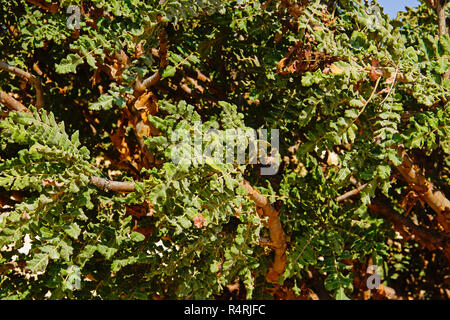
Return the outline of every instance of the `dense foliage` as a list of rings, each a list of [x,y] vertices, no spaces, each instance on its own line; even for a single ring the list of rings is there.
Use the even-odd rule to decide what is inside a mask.
[[[240,298],[334,297],[338,299],[371,297],[366,288],[367,266],[378,265],[383,285],[372,297],[388,297],[389,287],[396,287],[398,297],[417,296],[424,282],[428,289],[420,297],[446,297],[450,253],[448,233],[450,211],[445,196],[450,184],[450,115],[447,105],[450,95],[450,39],[447,34],[438,35],[437,15],[424,3],[392,20],[380,10],[358,1],[254,0],[243,1],[189,0],[59,0],[0,0],[0,86],[1,92],[0,155],[0,298],[152,299],[161,298],[196,299],[228,297],[237,282]],[[195,136],[192,127],[204,134],[210,129],[279,129],[279,151],[272,159],[282,159],[277,175],[261,175],[261,164],[221,164],[210,160],[174,163],[170,155],[179,146],[179,128]],[[425,185],[441,191],[441,206],[433,206],[434,197],[426,195]],[[81,10],[80,28],[66,23],[75,12],[73,4]],[[427,179],[424,185],[405,176],[406,168]],[[69,280],[80,275],[81,287],[74,289]],[[117,190],[113,183],[123,182],[127,190]],[[217,141],[211,138],[203,144],[210,147]],[[417,271],[412,287],[409,276]],[[19,68],[33,78],[20,76]],[[352,195],[338,198],[357,188]]]

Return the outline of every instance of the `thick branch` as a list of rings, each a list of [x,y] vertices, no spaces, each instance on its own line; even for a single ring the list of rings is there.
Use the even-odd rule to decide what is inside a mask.
[[[447,1],[437,1],[436,13],[438,17],[438,21],[439,35],[440,37],[447,33],[446,20],[446,14],[445,12]]]
[[[134,90],[139,93],[141,93],[145,91],[147,89],[153,86],[161,79],[160,72],[159,70],[152,75],[142,81],[142,83],[138,78],[134,86]]]
[[[137,78],[134,88],[138,95],[142,93],[149,88],[157,83],[161,78],[161,70],[167,66],[168,62],[167,58],[168,54],[168,41],[167,34],[164,28],[159,29],[159,36],[160,46],[158,51],[158,55],[160,59],[160,63],[159,68],[155,73],[142,81]]]
[[[392,222],[397,230],[404,233],[404,227],[408,228],[409,232],[414,235],[415,238],[426,247],[432,250],[438,249],[443,251],[449,261],[450,261],[450,236],[444,233],[422,227],[415,224],[409,219],[395,212],[391,209],[388,200],[375,199],[371,205],[369,205],[369,209],[374,212],[381,214],[386,219]]]
[[[437,214],[438,220],[447,232],[450,232],[450,202],[443,193],[436,189],[432,183],[426,179],[427,178],[415,169],[414,170],[412,161],[402,148],[398,148],[397,151],[399,155],[403,158],[403,162],[397,168],[407,183],[411,184],[419,195]]]
[[[98,177],[91,177],[90,184],[91,184],[99,188],[106,190],[120,192],[133,192],[136,190],[135,187],[135,183],[133,182],[123,182],[113,181]]]
[[[37,108],[41,108],[44,104],[44,99],[42,87],[40,78],[30,73],[16,67],[10,65],[2,61],[0,61],[0,68],[8,72],[12,73],[29,81],[34,87],[36,91],[36,106]]]
[[[0,102],[4,104],[10,111],[16,111],[27,112],[28,110],[25,106],[10,95],[7,93],[1,90],[0,91]]]
[[[266,276],[266,277],[269,282],[276,283],[283,274],[287,263],[286,254],[287,243],[284,231],[278,216],[278,212],[274,209],[267,198],[260,194],[257,190],[253,189],[247,181],[243,181],[242,185],[247,191],[251,200],[255,202],[256,206],[261,208],[263,212],[263,217],[268,217],[268,225],[271,243],[275,256],[273,265]]]
[[[446,19],[445,8],[446,10],[447,0],[425,0],[425,2],[430,8],[434,10],[438,18],[438,24],[439,36],[441,36],[445,34],[447,34]]]

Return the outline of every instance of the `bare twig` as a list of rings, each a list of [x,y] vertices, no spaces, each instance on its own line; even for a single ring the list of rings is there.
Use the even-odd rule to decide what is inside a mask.
[[[357,188],[347,192],[344,194],[340,196],[335,199],[336,202],[340,202],[345,200],[360,193],[368,184],[367,183],[357,187]]]

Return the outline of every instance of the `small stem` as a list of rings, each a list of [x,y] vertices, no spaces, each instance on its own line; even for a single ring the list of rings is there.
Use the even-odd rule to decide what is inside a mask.
[[[358,194],[369,184],[365,183],[367,184],[364,184],[340,196],[334,201],[339,202],[346,200],[346,199]]]

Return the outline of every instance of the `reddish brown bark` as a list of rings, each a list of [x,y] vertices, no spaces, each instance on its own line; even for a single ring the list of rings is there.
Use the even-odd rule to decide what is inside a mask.
[[[438,221],[442,226],[446,232],[450,232],[450,202],[442,192],[436,189],[432,182],[427,180],[425,176],[416,169],[414,168],[413,163],[407,154],[402,148],[398,148],[398,153],[403,159],[403,163],[397,167],[398,170],[407,183],[411,185],[421,198],[436,212]]]
[[[0,90],[0,102],[6,106],[10,111],[15,111],[28,112],[28,110],[25,106],[10,95],[4,91]]]
[[[30,73],[13,66],[10,65],[2,61],[0,61],[0,68],[6,71],[16,75],[28,81],[34,86],[36,93],[36,103],[35,103],[37,108],[41,108],[44,104],[44,97],[40,78]]]
[[[287,263],[286,254],[287,243],[286,236],[278,216],[278,212],[274,209],[267,198],[262,195],[247,182],[245,181],[241,184],[247,191],[251,200],[255,202],[256,206],[262,209],[262,217],[268,217],[267,226],[269,230],[271,245],[274,251],[274,261],[272,266],[266,276],[267,281],[273,283],[277,282],[284,272]]]

